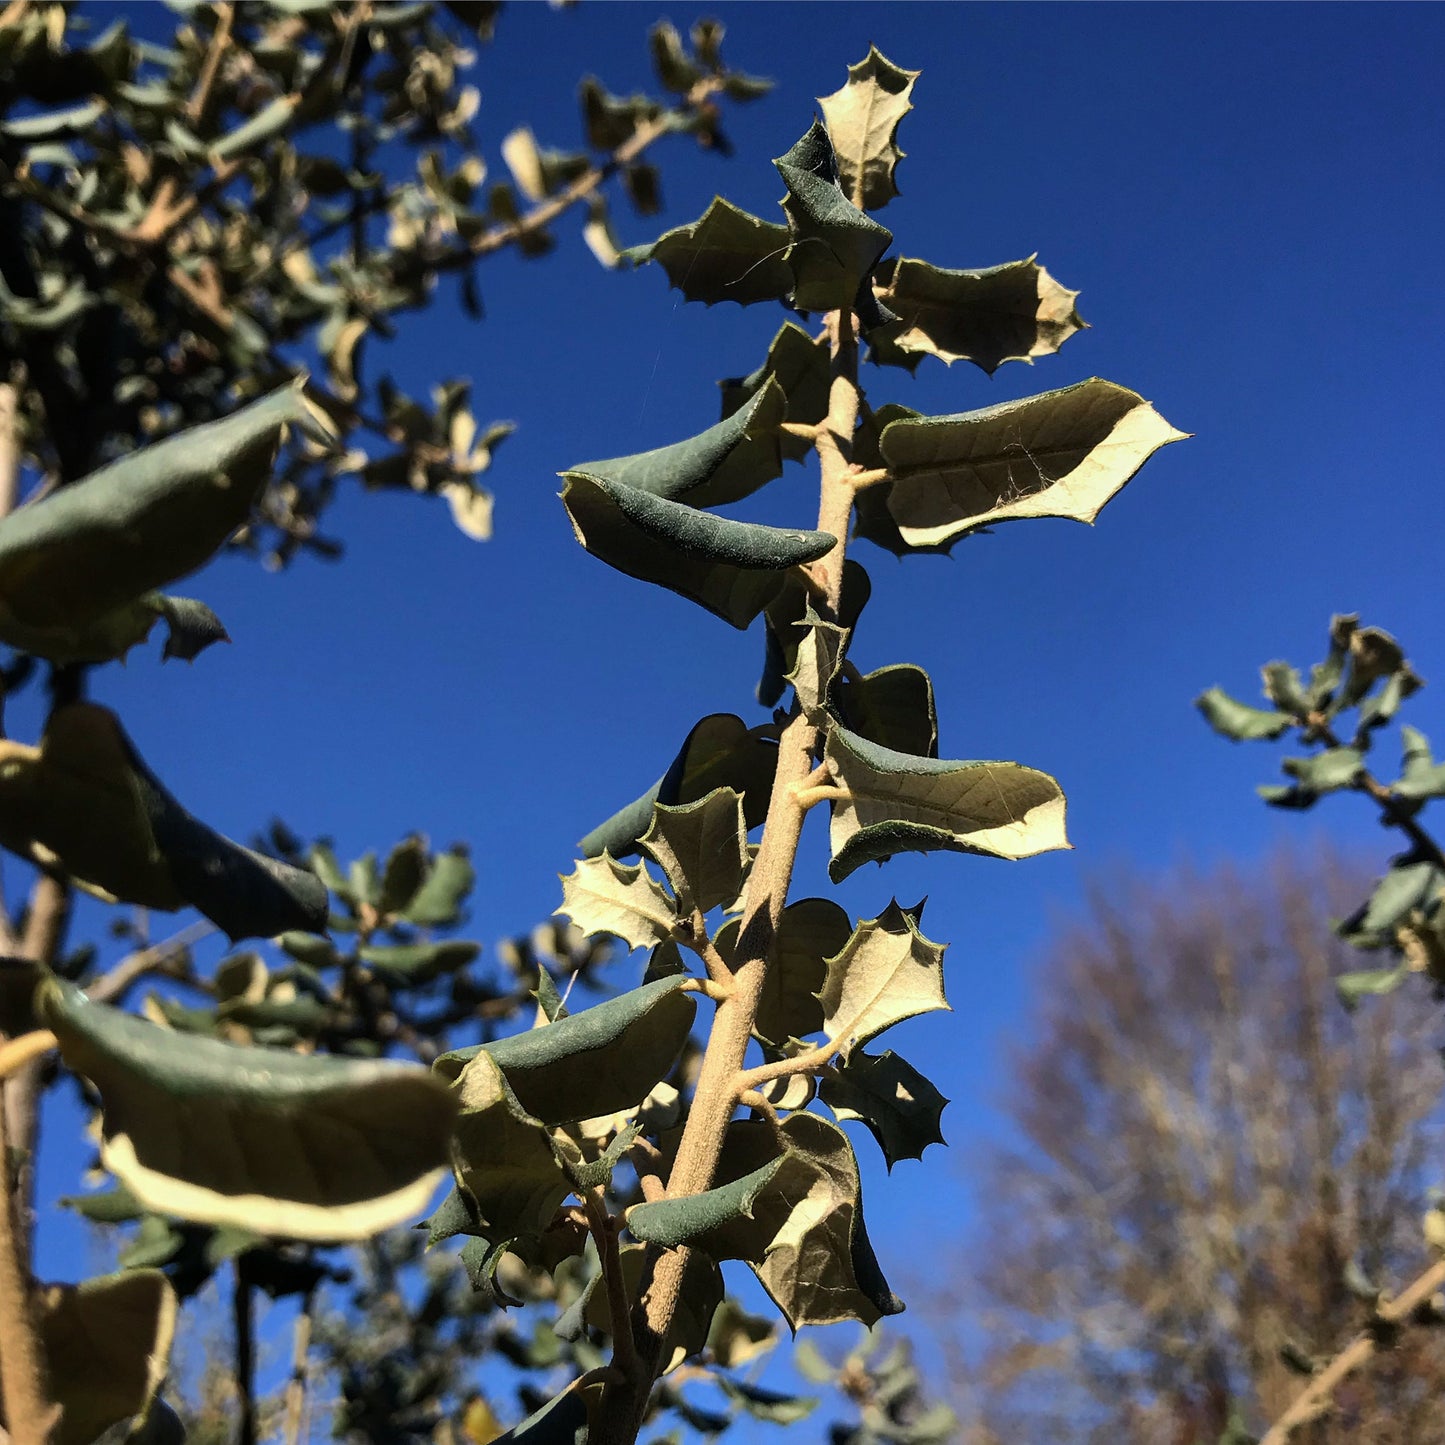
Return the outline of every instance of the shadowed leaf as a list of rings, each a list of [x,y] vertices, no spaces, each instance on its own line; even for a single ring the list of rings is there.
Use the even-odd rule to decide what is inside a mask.
[[[462,905],[475,884],[476,874],[464,845],[458,845],[451,850],[434,856],[421,886],[399,912],[399,916],[411,923],[425,927],[454,925],[460,921]]]
[[[835,691],[834,699],[840,719],[849,730],[876,744],[896,751],[928,757],[937,757],[937,718],[931,679],[922,668],[909,664],[895,664],[858,677],[844,678]]]
[[[1256,708],[1239,702],[1217,687],[1208,689],[1194,703],[1210,726],[1218,733],[1233,740],[1275,739],[1290,729],[1296,720],[1288,714]]]
[[[882,1149],[889,1172],[899,1159],[920,1159],[929,1144],[945,1144],[939,1125],[947,1100],[926,1077],[889,1049],[875,1056],[858,1049],[843,1067],[824,1075],[820,1085],[820,1096],[840,1120],[857,1119],[868,1127]]]
[[[759,1194],[773,1179],[784,1160],[780,1155],[747,1175],[698,1194],[637,1205],[628,1210],[626,1218],[627,1227],[637,1240],[667,1248],[696,1243],[706,1250],[707,1237],[712,1230],[735,1219],[753,1217],[753,1206]]]
[[[730,417],[738,411],[773,378],[781,387],[786,397],[786,408],[781,420],[800,425],[815,425],[827,415],[831,380],[827,345],[816,340],[794,322],[786,322],[774,338],[764,364],[748,376],[721,381],[723,417]],[[807,438],[779,433],[782,456],[795,460],[806,459],[812,448]]]
[[[744,306],[760,302],[782,300],[794,287],[793,273],[784,258],[790,243],[788,226],[766,222],[718,196],[696,222],[664,232],[655,242],[622,250],[620,260],[638,266],[654,260],[663,267],[672,286],[682,291],[686,299],[710,305],[727,300]]]
[[[363,1238],[419,1214],[440,1179],[456,1104],[449,1090],[427,1071],[388,1061],[356,1061],[225,1043],[173,1032],[89,1000],[73,986],[51,979],[42,986],[37,1003],[69,1067],[89,1079],[101,1096],[103,1112],[102,1160],[146,1208],[194,1222],[237,1227],[282,1238],[342,1240]]]
[[[805,1038],[823,1030],[823,1007],[817,997],[827,975],[826,959],[842,951],[853,932],[848,914],[838,904],[823,898],[807,898],[788,905],[781,914],[775,935],[754,1021],[756,1036],[781,1047],[790,1038]]]

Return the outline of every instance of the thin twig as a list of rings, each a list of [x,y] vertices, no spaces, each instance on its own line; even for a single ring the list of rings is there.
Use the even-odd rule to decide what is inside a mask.
[[[304,1296],[294,1327],[292,1368],[285,1392],[285,1445],[299,1445],[303,1439],[311,1337],[313,1322],[314,1290],[308,1290]]]
[[[1258,1445],[1285,1445],[1294,1431],[1315,1420],[1332,1406],[1333,1392],[1349,1375],[1369,1361],[1380,1349],[1376,1334],[1367,1328],[1358,1334],[1305,1388],[1285,1413],[1268,1430]],[[1445,1286],[1445,1260],[1440,1260],[1422,1274],[1400,1295],[1379,1305],[1375,1312],[1375,1322],[1388,1325],[1403,1323]]]
[[[256,1445],[257,1427],[254,1391],[254,1343],[253,1290],[245,1268],[243,1255],[233,1259],[234,1281],[232,1304],[234,1339],[234,1367],[238,1409],[237,1416],[236,1445]]]
[[[0,1107],[0,1185],[4,1185],[0,1203],[0,1401],[13,1445],[45,1445],[58,1410],[46,1391],[39,1338],[33,1313],[33,1305],[19,1226],[9,1185],[9,1137],[3,1111]]]
[[[600,1187],[582,1191],[580,1196],[587,1214],[589,1227],[598,1248],[610,1311],[614,1350],[613,1363],[625,1379],[634,1380],[638,1379],[639,1362],[632,1333],[631,1309],[622,1275],[616,1229],[606,1208]]]
[[[47,1029],[37,1029],[0,1044],[0,1082],[4,1081],[27,1065],[57,1046],[58,1040],[55,1034]]]
[[[92,1002],[112,1003],[119,999],[131,985],[150,972],[163,970],[179,955],[196,943],[216,932],[215,925],[200,920],[180,930],[170,938],[135,952],[122,959],[85,989]]]

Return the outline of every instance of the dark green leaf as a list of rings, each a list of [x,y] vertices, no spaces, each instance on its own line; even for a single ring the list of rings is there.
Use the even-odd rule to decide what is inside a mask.
[[[278,1237],[336,1240],[362,1238],[417,1214],[437,1184],[456,1107],[450,1091],[426,1071],[387,1061],[358,1061],[225,1044],[214,1039],[178,1034],[89,1000],[75,987],[51,979],[40,988],[39,1006],[68,1066],[89,1079],[101,1095],[103,1110],[102,1160],[145,1207],[195,1222],[235,1226]]]
[[[405,840],[391,851],[383,868],[380,892],[377,904],[378,912],[385,916],[397,914],[411,901],[423,882],[427,863],[427,853],[421,839],[413,835]]]
[[[628,1230],[640,1241],[666,1248],[673,1248],[696,1243],[706,1250],[708,1234],[716,1228],[738,1218],[752,1219],[754,1204],[760,1192],[772,1181],[783,1161],[782,1155],[746,1175],[698,1194],[637,1205],[628,1210],[626,1218]]]
[[[461,920],[461,906],[469,895],[475,883],[476,874],[464,845],[458,845],[449,851],[433,857],[424,881],[420,888],[400,912],[400,916],[408,922],[425,927],[454,925]]]
[[[496,1440],[492,1445],[587,1445],[589,1430],[588,1392],[570,1385],[568,1388],[518,1425]],[[601,1386],[593,1386],[593,1391],[599,1391]]]
[[[359,957],[379,976],[396,987],[420,986],[466,967],[479,956],[481,949],[478,943],[459,940],[403,945],[364,945],[358,951]]]
[[[686,299],[710,304],[732,300],[744,306],[759,302],[781,300],[794,286],[792,273],[784,258],[790,242],[788,227],[763,221],[718,196],[696,222],[667,231],[654,242],[625,249],[620,258],[636,267],[654,260],[662,266],[672,286],[682,291]]]
[[[786,408],[781,420],[800,425],[817,425],[828,413],[831,378],[827,344],[816,340],[794,322],[786,322],[774,338],[763,365],[748,376],[721,381],[723,417],[727,418],[741,410],[772,378],[781,386],[786,398]],[[804,459],[812,449],[806,438],[780,432],[779,439],[783,456],[795,460]]]
[[[945,1144],[940,1128],[942,1111],[949,1102],[927,1078],[890,1050],[875,1056],[858,1049],[844,1066],[823,1076],[819,1094],[839,1119],[856,1119],[868,1126],[883,1152],[889,1171],[901,1158],[921,1159],[928,1144]]]
[[[856,678],[845,678],[834,692],[838,716],[850,731],[891,750],[928,757],[937,757],[937,718],[931,679],[923,669],[910,664],[896,664]]]
[[[679,33],[671,23],[665,20],[657,23],[649,30],[648,37],[653,67],[659,81],[665,88],[684,97],[702,77],[702,72],[687,56]]]
[[[821,898],[807,898],[787,905],[779,919],[753,1025],[758,1037],[780,1047],[790,1038],[805,1038],[823,1030],[823,1009],[816,996],[826,978],[826,960],[843,950],[853,930],[848,914],[834,902]]]
[[[102,1223],[125,1223],[138,1219],[144,1211],[143,1207],[131,1192],[123,1186],[116,1186],[108,1190],[80,1196],[61,1197],[57,1202],[60,1206],[70,1208],[93,1222]]]
[[[709,507],[741,499],[782,473],[777,427],[784,417],[785,399],[781,386],[766,381],[746,405],[700,434],[686,440],[632,456],[581,463],[560,474],[565,478],[587,478],[638,490],[669,501],[687,500],[691,507]]]
[[[647,792],[588,834],[579,845],[584,856],[595,857],[606,851],[620,857],[636,851],[638,840],[651,824],[655,803],[673,806],[694,802],[722,786],[743,794],[745,821],[749,829],[758,826],[766,815],[776,764],[775,735],[767,728],[749,729],[741,719],[731,714],[709,714],[693,726],[664,777]]]
[[[571,475],[562,494],[578,540],[592,554],[625,574],[660,585],[692,600],[743,631],[781,590],[785,569],[818,559],[833,549],[838,539],[822,531],[791,530],[724,519],[634,488],[581,475]]]
[[[818,1397],[796,1396],[765,1389],[756,1385],[720,1374],[715,1377],[725,1394],[741,1406],[750,1417],[773,1424],[784,1425],[796,1423],[810,1415],[819,1405]]]
[[[805,312],[852,308],[862,283],[892,241],[892,234],[851,203],[840,188],[836,156],[826,128],[817,121],[792,149],[774,162],[789,193],[783,204],[788,220],[790,241],[785,258],[793,279],[792,304]]]
[[[190,662],[206,648],[218,642],[231,640],[223,625],[213,611],[203,603],[192,599],[155,594],[149,600],[156,611],[168,623],[168,636],[162,652],[163,659],[176,658]]]
[[[637,1107],[675,1061],[689,1033],[695,1014],[695,999],[679,990],[688,980],[668,976],[595,1006],[509,1038],[444,1054],[433,1065],[443,1078],[462,1080],[483,1054],[500,1066],[522,1109],[550,1126]]]

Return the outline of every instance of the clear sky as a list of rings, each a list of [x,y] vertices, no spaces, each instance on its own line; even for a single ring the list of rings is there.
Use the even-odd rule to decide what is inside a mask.
[[[642,221],[617,208],[624,244],[696,218],[716,191],[773,220],[781,186],[773,166],[871,43],[922,75],[902,135],[901,195],[882,214],[900,253],[947,266],[982,267],[1037,253],[1093,326],[1031,369],[1009,363],[991,380],[968,363],[868,372],[869,395],[932,413],[960,411],[1100,375],[1138,390],[1193,439],[1160,452],[1090,529],[1060,520],[1020,523],[904,564],[860,542],[875,590],[852,654],[865,669],[903,660],[925,665],[937,686],[943,756],[1015,759],[1055,773],[1069,795],[1073,852],[1015,864],[941,854],[859,871],[835,896],[861,917],[927,893],[926,933],[949,943],[948,988],[955,1012],[900,1025],[887,1039],[955,1100],[943,1123],[955,1148],[885,1173],[870,1139],[859,1137],[870,1221],[884,1267],[905,1297],[917,1250],[889,1226],[922,1224],[951,1195],[948,1230],[967,1225],[967,1146],[991,1132],[1000,1042],[1022,1029],[1049,925],[1107,865],[1257,857],[1278,838],[1359,837],[1366,823],[1346,799],[1307,818],[1269,813],[1251,794],[1277,767],[1269,744],[1232,746],[1207,731],[1190,700],[1210,683],[1253,698],[1263,660],[1316,661],[1332,610],[1396,631],[1425,679],[1445,676],[1438,579],[1445,518],[1439,472],[1445,128],[1438,81],[1445,8],[1426,5],[1010,5],[722,4],[730,63],[777,79],[773,95],[728,115],[737,156],[727,161],[676,138],[662,149],[666,214]],[[578,548],[557,497],[559,467],[682,439],[717,420],[716,379],[751,371],[783,318],[775,307],[683,306],[659,269],[609,274],[582,247],[576,217],[547,261],[492,260],[479,273],[488,318],[471,324],[450,300],[406,326],[385,360],[406,389],[469,373],[478,414],[520,424],[495,463],[496,540],[480,545],[457,533],[441,503],[346,490],[330,525],[348,549],[339,566],[304,559],[280,576],[225,557],[184,590],[214,605],[235,638],[188,667],[139,653],[93,682],[178,798],[214,826],[244,839],[277,813],[302,836],[333,833],[344,856],[388,846],[409,830],[472,842],[479,873],[472,932],[490,944],[550,914],[580,834],[655,780],[696,718],[716,710],[764,720],[751,698],[763,646],[680,598],[612,572]],[[649,4],[513,5],[480,60],[480,131],[491,167],[506,129],[527,122],[545,145],[576,144],[575,81],[591,70],[619,94],[649,85],[644,31],[664,14],[685,30],[697,11]],[[763,504],[769,519],[813,525],[814,478],[794,463]],[[822,816],[815,817],[794,894],[827,893]],[[1445,735],[1432,688],[1413,707],[1418,725]]]

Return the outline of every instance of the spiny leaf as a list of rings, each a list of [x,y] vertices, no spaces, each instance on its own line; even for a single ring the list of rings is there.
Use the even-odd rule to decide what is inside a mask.
[[[788,905],[780,916],[755,1016],[754,1030],[758,1037],[780,1047],[790,1038],[804,1038],[823,1030],[823,1007],[817,996],[827,975],[826,959],[842,951],[853,931],[849,916],[838,904],[823,898],[807,898]]]
[[[1299,671],[1283,661],[1275,661],[1265,665],[1262,669],[1263,690],[1266,697],[1276,708],[1302,719],[1312,708]]]
[[[721,381],[723,417],[733,416],[772,379],[780,385],[786,397],[786,408],[781,420],[798,425],[816,425],[827,415],[831,380],[827,344],[816,340],[795,323],[787,321],[774,337],[763,365],[748,376]],[[779,441],[783,456],[795,460],[803,460],[812,449],[806,438],[780,432]]]
[[[801,573],[789,574],[781,591],[765,610],[765,656],[764,671],[757,688],[758,701],[764,706],[776,706],[798,664],[798,650],[804,634],[801,628],[810,609],[813,593]],[[864,567],[849,557],[844,563],[842,584],[836,624],[848,630],[854,628],[871,595],[871,584]]]
[[[549,1125],[636,1108],[669,1070],[683,1047],[695,1016],[694,997],[682,991],[687,978],[672,976],[650,982],[604,1003],[504,1039],[443,1054],[433,1066],[443,1078],[457,1079],[484,1054],[501,1068],[522,1109]]]
[[[894,900],[878,919],[860,921],[842,951],[826,960],[826,979],[817,994],[824,1013],[823,1029],[846,1063],[854,1049],[900,1021],[924,1012],[949,1009],[943,990],[943,958],[946,947],[927,940]]]
[[[829,729],[826,754],[841,789],[840,799],[832,805],[830,877],[837,883],[865,861],[882,860],[898,852],[942,850],[982,853],[1005,858],[1020,858],[1069,846],[1065,832],[1065,799],[1056,781],[1047,774],[1014,763],[939,760],[894,752],[835,725]]]
[[[171,911],[191,903],[232,937],[271,936],[291,929],[320,931],[327,916],[326,889],[314,875],[248,850],[209,829],[184,810],[148,770],[112,713],[92,704],[74,703],[53,712],[40,748],[0,740],[0,843],[15,852],[70,874],[79,885],[102,896]]]
[[[949,270],[912,258],[894,258],[881,264],[874,278],[877,297],[900,318],[869,339],[875,350],[884,345],[884,360],[895,348],[916,367],[918,357],[930,354],[950,365],[957,360],[970,360],[990,374],[1006,361],[1025,361],[1057,352],[1064,342],[1085,326],[1074,305],[1079,292],[1064,288],[1033,257],[982,270]]]
[[[791,242],[787,226],[765,222],[718,196],[696,222],[664,232],[655,242],[624,249],[620,259],[637,267],[655,259],[663,268],[672,286],[682,291],[686,299],[711,305],[725,300],[744,305],[783,299],[793,287],[793,274],[784,258]]]
[[[728,1183],[695,1195],[666,1199],[634,1206],[626,1214],[627,1227],[637,1240],[670,1249],[697,1242],[705,1249],[708,1234],[719,1226],[739,1218],[752,1219],[754,1204],[759,1194],[773,1180],[784,1160],[780,1155],[750,1173]]]
[[[89,1445],[109,1427],[146,1412],[166,1376],[177,1314],[177,1296],[163,1273],[154,1269],[136,1269],[85,1281],[78,1285],[50,1285],[39,1291],[38,1327],[51,1398],[62,1407],[61,1420],[46,1438],[52,1445]]]
[[[802,1324],[824,1324],[852,1318],[870,1326],[883,1316],[899,1313],[904,1307],[885,1282],[867,1235],[856,1158],[843,1130],[812,1113],[794,1113],[781,1126],[788,1150],[772,1181],[756,1196],[752,1219],[737,1219],[714,1230],[708,1242],[715,1258],[746,1259],[795,1332]],[[777,1158],[780,1140],[772,1123],[737,1120],[728,1127],[716,1180],[728,1183]]]
[[[1185,438],[1136,393],[1113,383],[1094,378],[1064,389],[953,416],[898,419],[883,428],[880,439],[881,456],[893,475],[886,502],[903,540],[911,546],[944,544],[975,528],[1018,518],[1050,516],[1090,522],[1159,447]]]
[[[834,548],[838,539],[822,531],[791,530],[728,520],[633,488],[586,476],[570,476],[562,496],[578,540],[592,554],[625,574],[661,585],[695,602],[743,631],[781,589],[785,570],[821,557]]]
[[[417,1214],[440,1178],[456,1104],[449,1090],[426,1071],[389,1061],[361,1061],[222,1043],[216,1040],[173,1032],[87,999],[77,988],[52,978],[40,988],[37,1004],[69,1067],[89,1079],[102,1097],[102,1161],[146,1208],[194,1222],[233,1226],[282,1238],[345,1240],[365,1237]]]
[[[1212,687],[1195,700],[1195,704],[1210,726],[1218,733],[1233,740],[1275,739],[1295,725],[1295,719],[1286,713],[1255,708],[1238,701],[1217,687]]]
[[[858,677],[842,679],[835,691],[834,700],[840,719],[849,730],[877,744],[896,751],[928,757],[937,757],[937,716],[931,679],[922,668],[909,664],[895,664]]]
[[[776,764],[775,734],[767,727],[749,729],[741,719],[731,714],[710,714],[693,726],[664,777],[642,796],[619,811],[581,840],[579,847],[585,857],[595,857],[606,851],[618,857],[637,851],[638,840],[651,824],[655,803],[674,806],[693,802],[724,786],[743,795],[745,823],[749,829],[758,826],[765,817]]]
[[[893,235],[850,202],[840,187],[837,160],[826,128],[816,120],[801,140],[774,162],[789,193],[783,202],[790,240],[785,259],[793,280],[791,303],[802,311],[823,311],[852,308],[867,276],[892,241]]]
[[[832,685],[842,664],[849,635],[848,629],[820,618],[809,602],[805,606],[804,618],[793,626],[802,635],[795,648],[795,663],[784,679],[793,685],[801,707],[811,716],[818,715],[828,702]]]
[[[454,1096],[460,1108],[453,1130],[452,1163],[458,1186],[478,1221],[479,1230],[493,1243],[539,1237],[573,1187],[555,1153],[549,1129],[519,1103],[497,1061],[485,1050],[477,1052],[457,1079]]]
[[[591,478],[632,488],[672,502],[685,498],[694,508],[722,505],[750,495],[782,472],[778,425],[784,418],[786,401],[780,385],[767,378],[748,403],[717,424],[687,440],[631,456],[579,464],[560,474],[565,478]]]
[[[890,1050],[873,1056],[858,1049],[843,1067],[825,1074],[820,1085],[820,1096],[840,1120],[857,1119],[870,1129],[883,1152],[889,1171],[902,1158],[920,1159],[929,1144],[945,1144],[940,1128],[942,1112],[949,1102],[924,1075]]]
[[[59,660],[94,658],[90,638],[115,632],[148,594],[197,570],[243,524],[268,477],[280,442],[288,427],[325,428],[321,415],[294,384],[271,394],[224,419],[193,428],[136,451],[31,506],[21,508],[0,521],[0,637],[19,648]],[[152,599],[142,607],[152,620],[159,604]],[[101,657],[118,655],[109,645],[99,649]]]
[[[670,939],[677,919],[673,902],[641,864],[623,865],[605,852],[598,857],[580,859],[571,874],[562,876],[563,902],[555,912],[570,917],[586,936],[605,934],[618,936],[632,948],[648,947]]]
[[[839,90],[818,100],[836,153],[841,186],[854,203],[866,211],[878,210],[899,193],[893,178],[896,166],[905,154],[895,142],[900,120],[913,108],[910,98],[913,86],[921,71],[909,71],[893,64],[872,45],[864,60],[849,67],[847,83]]]
[[[655,805],[651,825],[638,844],[662,869],[672,886],[683,917],[696,909],[702,912],[732,902],[740,894],[750,863],[741,795],[730,788],[720,788],[691,804],[674,807]]]

